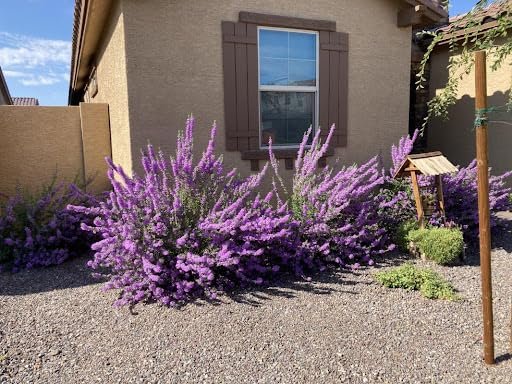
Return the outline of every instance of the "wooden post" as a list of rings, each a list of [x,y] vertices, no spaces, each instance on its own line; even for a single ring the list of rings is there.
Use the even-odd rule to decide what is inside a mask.
[[[444,197],[443,193],[443,189],[442,176],[440,175],[436,175],[438,176],[435,176],[436,185],[437,199],[438,197],[439,207],[441,212],[444,220],[446,214],[445,209]]]
[[[482,119],[481,125],[476,127],[476,141],[478,173],[478,197],[480,248],[480,257],[482,292],[483,328],[484,358],[486,364],[494,364],[493,306],[492,301],[491,253],[490,216],[489,206],[488,143],[487,123]],[[486,56],[485,51],[480,51],[475,53],[475,69],[476,103],[477,116],[481,116],[481,111],[487,108]]]
[[[419,186],[417,178],[416,171],[412,170],[411,175],[413,191],[414,196],[417,210],[418,221],[420,228],[424,228],[424,214],[421,196],[419,188]]]

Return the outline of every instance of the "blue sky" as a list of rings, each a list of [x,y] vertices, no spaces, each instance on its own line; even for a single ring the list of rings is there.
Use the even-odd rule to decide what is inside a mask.
[[[66,105],[68,92],[71,48],[71,40],[74,4],[74,0],[0,0],[0,63],[8,84],[12,96],[37,97],[42,105]],[[477,0],[452,0],[451,14],[459,14],[467,11],[475,4]]]

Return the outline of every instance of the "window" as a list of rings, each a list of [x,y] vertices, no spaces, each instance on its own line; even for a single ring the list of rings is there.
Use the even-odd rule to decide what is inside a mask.
[[[296,147],[302,140],[304,134],[312,125],[315,130],[318,123],[318,33],[314,31],[306,31],[291,29],[263,27],[258,27],[259,84],[260,134],[260,147],[267,147],[270,137],[275,147]]]
[[[318,133],[318,127],[322,127],[322,139],[326,138],[330,125],[336,125],[326,157],[333,154],[336,147],[347,147],[348,103],[349,73],[348,69],[349,47],[348,33],[336,30],[336,21],[318,20],[245,12],[241,11],[238,21],[223,21],[221,26],[223,63],[225,146],[226,151],[240,151],[242,160],[249,160],[253,171],[259,169],[259,162],[269,159],[268,146],[269,137],[273,139],[275,156],[290,166],[297,154],[297,146],[302,140],[303,134],[311,125]]]

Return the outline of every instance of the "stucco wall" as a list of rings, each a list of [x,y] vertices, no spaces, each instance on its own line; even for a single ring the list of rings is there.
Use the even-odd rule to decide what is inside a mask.
[[[124,18],[121,1],[116,1],[108,18],[109,22],[102,34],[104,36],[96,58],[97,70],[96,75],[98,87],[98,92],[93,98],[90,94],[85,94],[85,100],[94,103],[108,103],[109,106],[113,160],[124,167],[127,172],[131,172],[132,166],[132,156],[130,140],[130,129],[128,109],[128,98],[124,24]]]
[[[239,11],[246,11],[315,19],[336,20],[338,31],[348,32],[350,41],[349,64],[349,106],[348,147],[336,151],[344,164],[363,161],[376,154],[382,154],[385,162],[389,163],[389,146],[408,130],[411,35],[410,28],[399,29],[396,24],[399,1],[365,0],[319,0],[314,2],[302,0],[275,1],[271,0],[196,0],[192,1],[174,0],[123,0],[124,28],[125,36],[132,153],[137,164],[140,149],[148,140],[167,151],[173,150],[177,131],[182,128],[187,115],[193,111],[199,122],[196,136],[198,153],[206,143],[210,124],[216,119],[220,127],[218,140],[219,150],[223,152],[225,137],[223,126],[224,114],[221,27],[221,20],[237,21]],[[250,172],[250,162],[241,160],[240,152],[225,152],[225,162],[230,167],[237,167],[244,175]],[[111,103],[111,114],[115,107]]]
[[[428,135],[428,147],[432,150],[441,150],[454,164],[467,165],[476,155],[475,133],[473,128],[475,117],[475,76],[473,71],[461,81],[457,97],[458,101],[449,111],[449,120],[435,119],[429,124]],[[509,147],[512,142],[512,128],[508,125],[491,122],[489,130],[489,160],[494,173],[501,173],[512,169],[512,152]],[[496,71],[492,71],[489,66],[488,71],[488,106],[499,106],[507,103],[508,93],[512,79],[512,67],[506,64]],[[440,48],[434,52],[431,62],[431,70],[430,91],[432,97],[444,87],[448,78],[447,68],[449,57],[449,52],[447,48]],[[503,119],[503,115],[490,115],[491,119]],[[488,66],[493,59],[488,58]]]
[[[85,177],[95,176],[95,180],[89,187],[89,191],[94,192],[105,191],[108,187],[105,165],[100,164],[99,159],[110,154],[107,105],[98,105],[91,108],[71,107],[11,106],[0,106],[0,194],[12,195],[18,185],[29,190],[39,190],[43,184],[49,184],[55,175],[59,180],[83,182]]]

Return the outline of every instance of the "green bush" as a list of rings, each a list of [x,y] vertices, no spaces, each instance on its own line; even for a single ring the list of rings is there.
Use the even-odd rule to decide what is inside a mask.
[[[394,242],[400,250],[404,251],[408,250],[409,243],[410,241],[408,236],[410,232],[418,229],[418,225],[416,221],[405,221],[400,224],[396,230],[393,237]]]
[[[418,290],[425,297],[429,299],[458,300],[458,297],[453,286],[434,271],[427,269],[417,267],[410,263],[407,263],[403,265],[387,271],[380,272],[375,275],[376,280],[383,285],[389,288],[401,288],[409,290]]]
[[[463,232],[458,228],[428,228],[410,231],[407,238],[415,244],[421,253],[425,255],[426,258],[442,265],[450,264],[454,262],[459,258],[463,251],[464,247]]]

